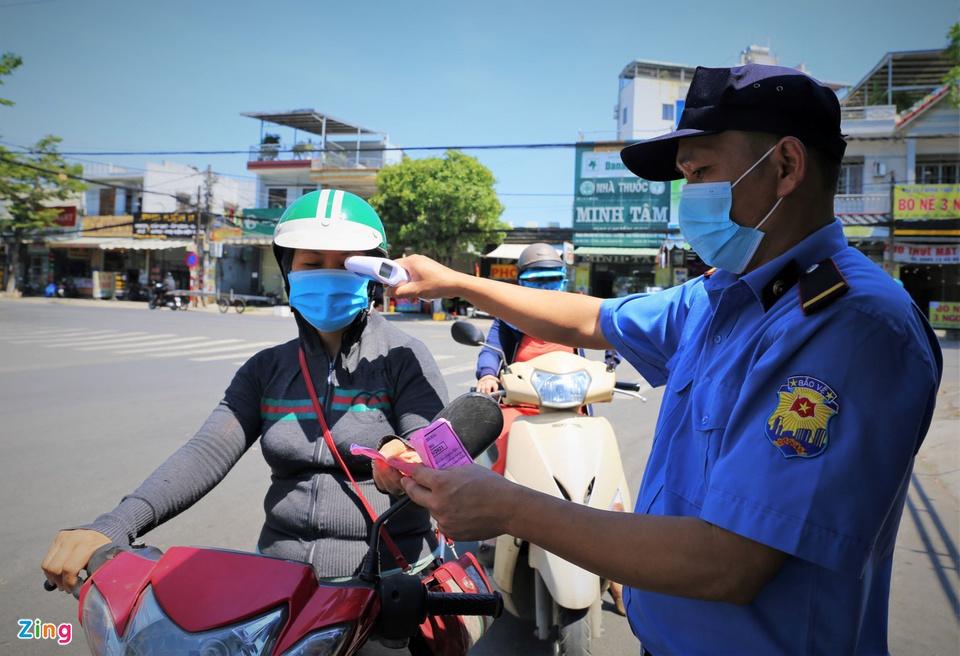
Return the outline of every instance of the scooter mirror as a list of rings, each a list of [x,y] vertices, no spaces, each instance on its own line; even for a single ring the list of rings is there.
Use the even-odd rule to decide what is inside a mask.
[[[471,346],[479,346],[483,344],[484,340],[484,334],[474,325],[465,321],[455,321],[451,327],[451,334],[454,340],[458,343]]]

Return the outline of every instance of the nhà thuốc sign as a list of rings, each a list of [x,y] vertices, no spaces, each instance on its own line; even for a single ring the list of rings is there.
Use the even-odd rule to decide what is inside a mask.
[[[644,180],[633,175],[623,164],[620,158],[620,150],[625,144],[616,143],[604,144],[587,143],[576,146],[575,192],[573,212],[573,229],[579,233],[620,233],[623,237],[606,240],[622,242],[618,245],[628,245],[631,231],[667,230],[670,219],[671,186],[665,182]],[[590,235],[582,235],[581,239],[574,240],[577,245],[590,245]]]

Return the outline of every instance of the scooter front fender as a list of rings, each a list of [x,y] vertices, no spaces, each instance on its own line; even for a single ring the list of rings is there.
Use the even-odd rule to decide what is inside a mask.
[[[531,567],[538,571],[551,596],[558,605],[570,609],[582,609],[590,607],[600,595],[600,580],[598,576],[579,567],[531,543],[529,550],[529,562]]]

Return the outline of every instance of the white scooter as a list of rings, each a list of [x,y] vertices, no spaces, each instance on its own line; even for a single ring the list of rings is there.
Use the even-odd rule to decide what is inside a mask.
[[[524,414],[515,418],[509,431],[504,475],[513,482],[569,501],[604,510],[619,510],[631,500],[614,431],[607,419],[582,413],[585,405],[611,401],[615,391],[644,400],[636,383],[617,383],[613,372],[602,362],[592,361],[571,352],[552,352],[504,367],[500,379],[504,391],[499,393],[502,406],[521,406],[540,409],[538,414]],[[535,620],[538,639],[554,641],[555,653],[571,656],[590,655],[592,637],[601,635],[601,596],[609,582],[537,546],[505,534],[497,538],[493,559],[493,579],[504,599],[504,607],[514,616]],[[453,323],[452,336],[460,344],[490,347],[479,329],[468,322]]]

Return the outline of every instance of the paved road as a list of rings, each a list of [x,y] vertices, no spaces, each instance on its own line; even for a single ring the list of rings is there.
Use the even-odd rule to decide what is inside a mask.
[[[0,535],[0,653],[86,654],[81,634],[70,647],[16,641],[16,618],[76,623],[76,605],[69,597],[41,592],[38,564],[56,529],[87,521],[112,506],[193,433],[220,398],[238,364],[258,349],[294,337],[294,321],[261,311],[242,315],[201,312],[148,311],[143,305],[0,299],[0,432],[4,453],[0,466],[3,531]],[[960,640],[957,619],[957,491],[946,484],[958,454],[954,429],[959,405],[956,383],[944,396],[933,461],[920,461],[898,546],[891,617],[891,649],[898,654],[955,654]],[[179,517],[149,534],[149,542],[162,547],[184,543],[251,550],[259,534],[268,470],[255,445],[217,489]],[[627,476],[635,493],[649,448],[660,396],[657,391],[648,393],[649,404],[623,400],[600,408],[619,432]],[[433,351],[452,395],[464,392],[471,383],[475,350],[453,343],[446,323],[410,320],[401,327],[423,340]],[[549,649],[532,638],[529,625],[507,618],[499,620],[474,654],[549,654]],[[606,608],[604,615],[605,632],[594,652],[601,655],[637,653],[626,622]],[[958,350],[949,350],[947,380],[957,380]],[[637,378],[627,366],[622,378]]]

